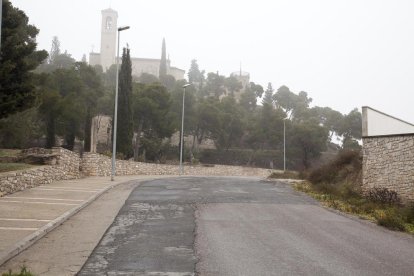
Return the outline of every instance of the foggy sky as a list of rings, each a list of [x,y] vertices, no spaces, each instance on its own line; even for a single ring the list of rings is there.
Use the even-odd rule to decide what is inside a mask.
[[[238,70],[241,62],[243,71],[250,72],[251,80],[266,87],[268,82],[272,82],[274,89],[285,84],[294,92],[306,91],[314,100],[312,105],[329,106],[343,113],[348,113],[352,108],[367,105],[410,122],[414,123],[414,16],[414,0],[286,0],[280,1],[258,0],[212,0],[208,1],[190,0],[163,1],[159,0],[11,0],[12,4],[25,11],[31,22],[41,31],[37,38],[40,49],[50,50],[52,37],[57,35],[61,43],[61,50],[66,50],[79,61],[83,54],[89,54],[94,44],[95,53],[100,51],[100,36],[101,10],[110,7],[118,11],[118,25],[130,25],[131,29],[122,33],[121,44],[130,46],[132,57],[161,58],[161,38],[165,37],[172,65],[188,71],[191,59],[197,59],[201,69],[226,75]]]

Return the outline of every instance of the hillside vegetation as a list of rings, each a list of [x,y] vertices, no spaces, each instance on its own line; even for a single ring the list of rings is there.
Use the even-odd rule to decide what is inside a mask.
[[[324,206],[332,208],[367,219],[393,230],[404,231],[414,234],[414,204],[403,205],[400,199],[395,191],[384,189],[374,189],[364,196],[361,194],[362,176],[362,159],[360,151],[343,151],[338,154],[335,160],[308,173],[306,182],[294,184],[295,189],[306,193],[321,202]]]

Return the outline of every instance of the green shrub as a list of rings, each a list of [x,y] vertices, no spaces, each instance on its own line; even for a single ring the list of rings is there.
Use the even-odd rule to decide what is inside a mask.
[[[401,204],[401,200],[396,191],[390,190],[386,188],[373,188],[368,192],[367,197],[372,201],[385,204],[395,204],[399,205]]]
[[[411,203],[411,204],[403,208],[403,212],[405,217],[406,217],[407,222],[414,225],[414,203]]]
[[[31,272],[26,269],[27,268],[23,266],[21,269],[20,273],[13,273],[10,269],[8,273],[3,273],[2,276],[34,276]]]
[[[380,225],[392,230],[396,230],[403,231],[405,230],[405,223],[403,218],[399,212],[396,209],[392,208],[388,208],[390,209],[382,210],[378,210],[374,212],[374,215],[377,220],[378,225]]]

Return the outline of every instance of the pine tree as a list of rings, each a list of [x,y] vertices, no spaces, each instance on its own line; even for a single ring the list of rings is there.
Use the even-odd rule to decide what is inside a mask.
[[[49,56],[49,62],[47,63],[51,64],[55,63],[57,57],[61,54],[60,47],[60,41],[59,41],[57,36],[54,36],[52,42],[51,50]]]
[[[197,60],[193,59],[191,62],[191,64],[188,74],[189,83],[192,83],[196,89],[200,90],[203,88],[205,80],[205,75],[204,77],[205,71],[203,70],[204,71],[200,71],[199,66],[197,62]]]
[[[17,8],[13,7],[12,3],[8,0],[2,0],[0,4],[2,8],[1,40],[0,57],[0,119],[4,118],[14,113],[26,110],[35,104],[36,92],[34,84],[35,78],[33,71],[47,56],[47,51],[36,51],[36,37],[39,31],[35,26],[28,24],[29,20],[25,13]]]
[[[167,64],[166,53],[166,49],[165,38],[163,38],[162,47],[162,53],[160,62],[159,75],[159,79],[162,80],[167,74]]]
[[[262,100],[262,105],[267,104],[271,106],[273,106],[273,94],[274,90],[271,83],[269,81],[267,88],[265,92],[264,98]]]
[[[133,154],[132,142],[133,134],[133,118],[131,102],[132,86],[132,69],[130,55],[130,49],[124,48],[122,56],[122,63],[121,68],[119,74],[118,109],[117,139],[117,152],[122,153],[125,158],[130,158]]]
[[[192,83],[197,82],[197,83],[201,81],[201,73],[199,69],[199,67],[197,63],[197,60],[193,59],[191,62],[191,65],[187,75],[188,75],[189,83]]]

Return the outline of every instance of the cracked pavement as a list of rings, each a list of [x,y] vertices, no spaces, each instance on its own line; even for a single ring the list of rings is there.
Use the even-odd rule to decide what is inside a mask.
[[[345,216],[321,207],[311,198],[301,193],[293,191],[290,185],[282,182],[261,180],[257,178],[227,177],[175,177],[143,182],[142,178],[115,187],[41,239],[32,246],[0,267],[0,274],[9,270],[17,271],[23,264],[35,275],[43,276],[66,275],[154,275],[162,276],[209,275],[413,275],[414,238],[406,234],[391,231],[353,217]]]
[[[321,207],[312,199],[291,189],[290,185],[280,182],[271,182],[252,178],[220,177],[181,177],[146,182],[134,189],[113,223],[104,236],[78,275],[158,275],[173,276],[196,275],[411,275],[414,270],[414,239],[408,235],[392,232],[367,222],[335,213]]]

